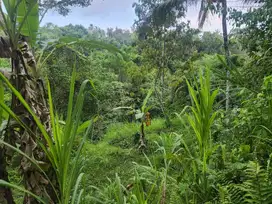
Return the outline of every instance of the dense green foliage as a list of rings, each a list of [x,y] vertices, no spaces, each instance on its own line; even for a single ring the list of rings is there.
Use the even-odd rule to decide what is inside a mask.
[[[78,203],[129,204],[177,203],[196,204],[241,204],[245,203],[272,204],[272,169],[271,165],[272,153],[272,123],[271,21],[271,1],[264,1],[259,7],[243,13],[230,8],[230,18],[237,27],[229,36],[229,45],[231,64],[231,69],[224,58],[223,39],[221,33],[204,32],[190,27],[190,23],[181,21],[187,11],[178,3],[179,12],[168,13],[155,21],[158,17],[156,12],[150,17],[150,10],[159,9],[159,1],[141,0],[134,5],[137,18],[134,32],[117,28],[104,30],[92,25],[87,28],[80,25],[69,25],[60,27],[51,23],[39,28],[36,50],[39,67],[39,75],[48,79],[50,86],[48,86],[53,140],[46,134],[51,151],[47,152],[56,171],[61,184],[60,203],[70,203],[71,191],[79,194]],[[231,82],[229,110],[225,111],[226,91],[226,79]],[[8,104],[9,94],[0,83],[1,104]],[[9,170],[11,184],[21,185],[19,175],[13,170]],[[88,79],[92,86],[85,86],[85,100],[83,100],[83,87]],[[23,195],[17,192],[16,197],[19,204]],[[147,123],[147,111],[151,116],[151,124]],[[3,60],[0,64],[4,67],[8,67],[8,62]],[[90,123],[91,119],[93,123],[85,134],[83,133]],[[79,105],[72,108],[73,100]],[[143,142],[145,149],[138,148]],[[63,145],[67,146],[67,151],[62,150]],[[75,189],[70,185],[77,183]],[[226,76],[226,69],[231,74]],[[173,6],[168,3],[163,6]],[[69,169],[77,173],[72,174]]]

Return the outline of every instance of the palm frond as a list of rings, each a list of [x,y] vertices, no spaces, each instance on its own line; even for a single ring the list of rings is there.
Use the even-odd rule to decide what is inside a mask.
[[[166,24],[170,22],[169,19],[172,21],[177,11],[177,17],[181,17],[185,15],[186,6],[184,5],[189,1],[185,0],[166,0],[156,6],[151,10],[147,14],[143,20],[142,18],[140,24],[138,27],[147,29],[148,28],[152,25],[153,26],[161,26]],[[190,0],[189,2],[195,2],[198,0]]]

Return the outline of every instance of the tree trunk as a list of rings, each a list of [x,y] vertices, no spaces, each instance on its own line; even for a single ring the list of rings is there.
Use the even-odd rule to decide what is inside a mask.
[[[225,56],[228,67],[231,68],[230,54],[229,47],[228,31],[227,28],[227,0],[222,0],[222,22],[223,36],[224,44]],[[230,83],[228,79],[227,80],[226,83],[226,112],[229,108],[230,100]],[[229,78],[230,74],[228,70],[227,71],[227,77],[228,78]]]
[[[162,49],[161,70],[161,84],[162,88],[161,93],[163,99],[164,97],[164,90],[165,86],[164,82],[165,84],[164,80],[165,76],[164,70],[165,72],[165,53],[166,55],[165,50],[166,52],[165,47],[165,30],[163,27],[163,36]]]
[[[42,81],[36,78],[36,61],[26,41],[22,41],[20,44],[21,50],[14,53],[12,58],[13,74],[11,81],[12,83],[21,94],[31,108],[38,117],[43,125],[44,125],[48,133],[50,133],[50,116],[46,100]],[[16,115],[20,117],[25,124],[31,131],[31,133],[21,127],[19,138],[21,151],[22,151],[30,157],[36,160],[39,164],[49,167],[46,173],[53,176],[50,179],[57,190],[57,182],[50,163],[41,147],[38,145],[38,141],[42,143],[46,146],[46,142],[32,117],[15,96],[13,96],[12,103],[12,109]],[[41,172],[36,168],[34,164],[24,157],[21,159],[21,169],[24,180],[25,188],[29,191],[48,201],[48,203],[57,203],[56,195],[51,185]],[[34,204],[39,203],[36,199],[29,195],[25,195],[24,204]],[[11,133],[15,134],[15,130],[11,130]]]
[[[12,72],[10,76],[10,81],[13,85],[20,93],[31,108],[38,117],[43,125],[45,126],[48,133],[51,133],[50,122],[50,116],[47,102],[45,98],[44,88],[41,80],[37,78],[36,67],[36,61],[26,41],[22,38],[20,44],[21,50],[12,50],[8,39],[0,36],[0,58],[12,58]],[[14,94],[12,97],[11,108],[14,113],[20,118],[31,131],[29,132],[21,127],[10,116],[8,127],[8,133],[6,139],[10,144],[20,144],[20,150],[30,157],[34,159],[41,165],[48,168],[45,171],[56,189],[58,189],[57,184],[56,176],[49,161],[41,147],[38,145],[38,141],[43,143],[46,147],[46,143],[35,122],[32,117],[20,102]],[[44,199],[49,203],[57,203],[57,196],[53,188],[49,182],[35,165],[27,159],[23,157],[20,164],[21,173],[24,180],[24,185],[27,190]],[[36,199],[29,195],[25,195],[24,204],[34,204],[39,203]],[[0,160],[6,161],[5,160],[6,155],[2,153],[0,156]]]
[[[166,29],[163,27],[162,51],[162,56],[160,65],[158,75],[155,81],[155,91],[157,99],[159,102],[160,107],[162,112],[164,116],[167,127],[169,127],[171,126],[171,122],[167,112],[166,109],[165,105],[163,101],[163,99],[165,99],[164,93],[165,85],[165,60],[166,52],[165,35]],[[161,82],[159,88],[160,86],[161,90],[160,92],[156,90],[157,84],[157,79],[160,75],[161,80],[159,81]]]

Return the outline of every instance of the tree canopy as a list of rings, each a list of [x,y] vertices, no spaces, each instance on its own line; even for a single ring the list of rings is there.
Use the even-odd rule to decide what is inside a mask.
[[[72,6],[75,6],[86,7],[91,5],[92,0],[39,0],[40,9],[43,16],[48,10],[54,10],[58,12],[60,14],[64,16],[68,15],[70,11]]]

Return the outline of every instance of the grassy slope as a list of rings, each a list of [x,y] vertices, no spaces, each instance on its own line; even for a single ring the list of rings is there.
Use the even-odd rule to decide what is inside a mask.
[[[102,141],[97,144],[92,144],[88,143],[85,145],[84,154],[86,158],[85,166],[86,182],[86,192],[90,191],[90,185],[92,185],[100,187],[105,186],[108,182],[108,178],[114,181],[116,173],[120,176],[121,180],[125,182],[124,184],[128,184],[133,172],[133,161],[142,164],[147,164],[144,156],[137,148],[133,143],[133,135],[139,131],[140,123],[119,123],[117,124],[112,124],[109,128]],[[152,125],[146,128],[146,137],[148,141],[148,149],[146,153],[149,155],[152,155],[156,149],[154,142],[158,139],[159,135],[165,133],[173,131],[178,127],[178,121],[174,119],[173,124],[174,124],[172,129],[166,129],[164,119],[155,119],[152,121]]]

